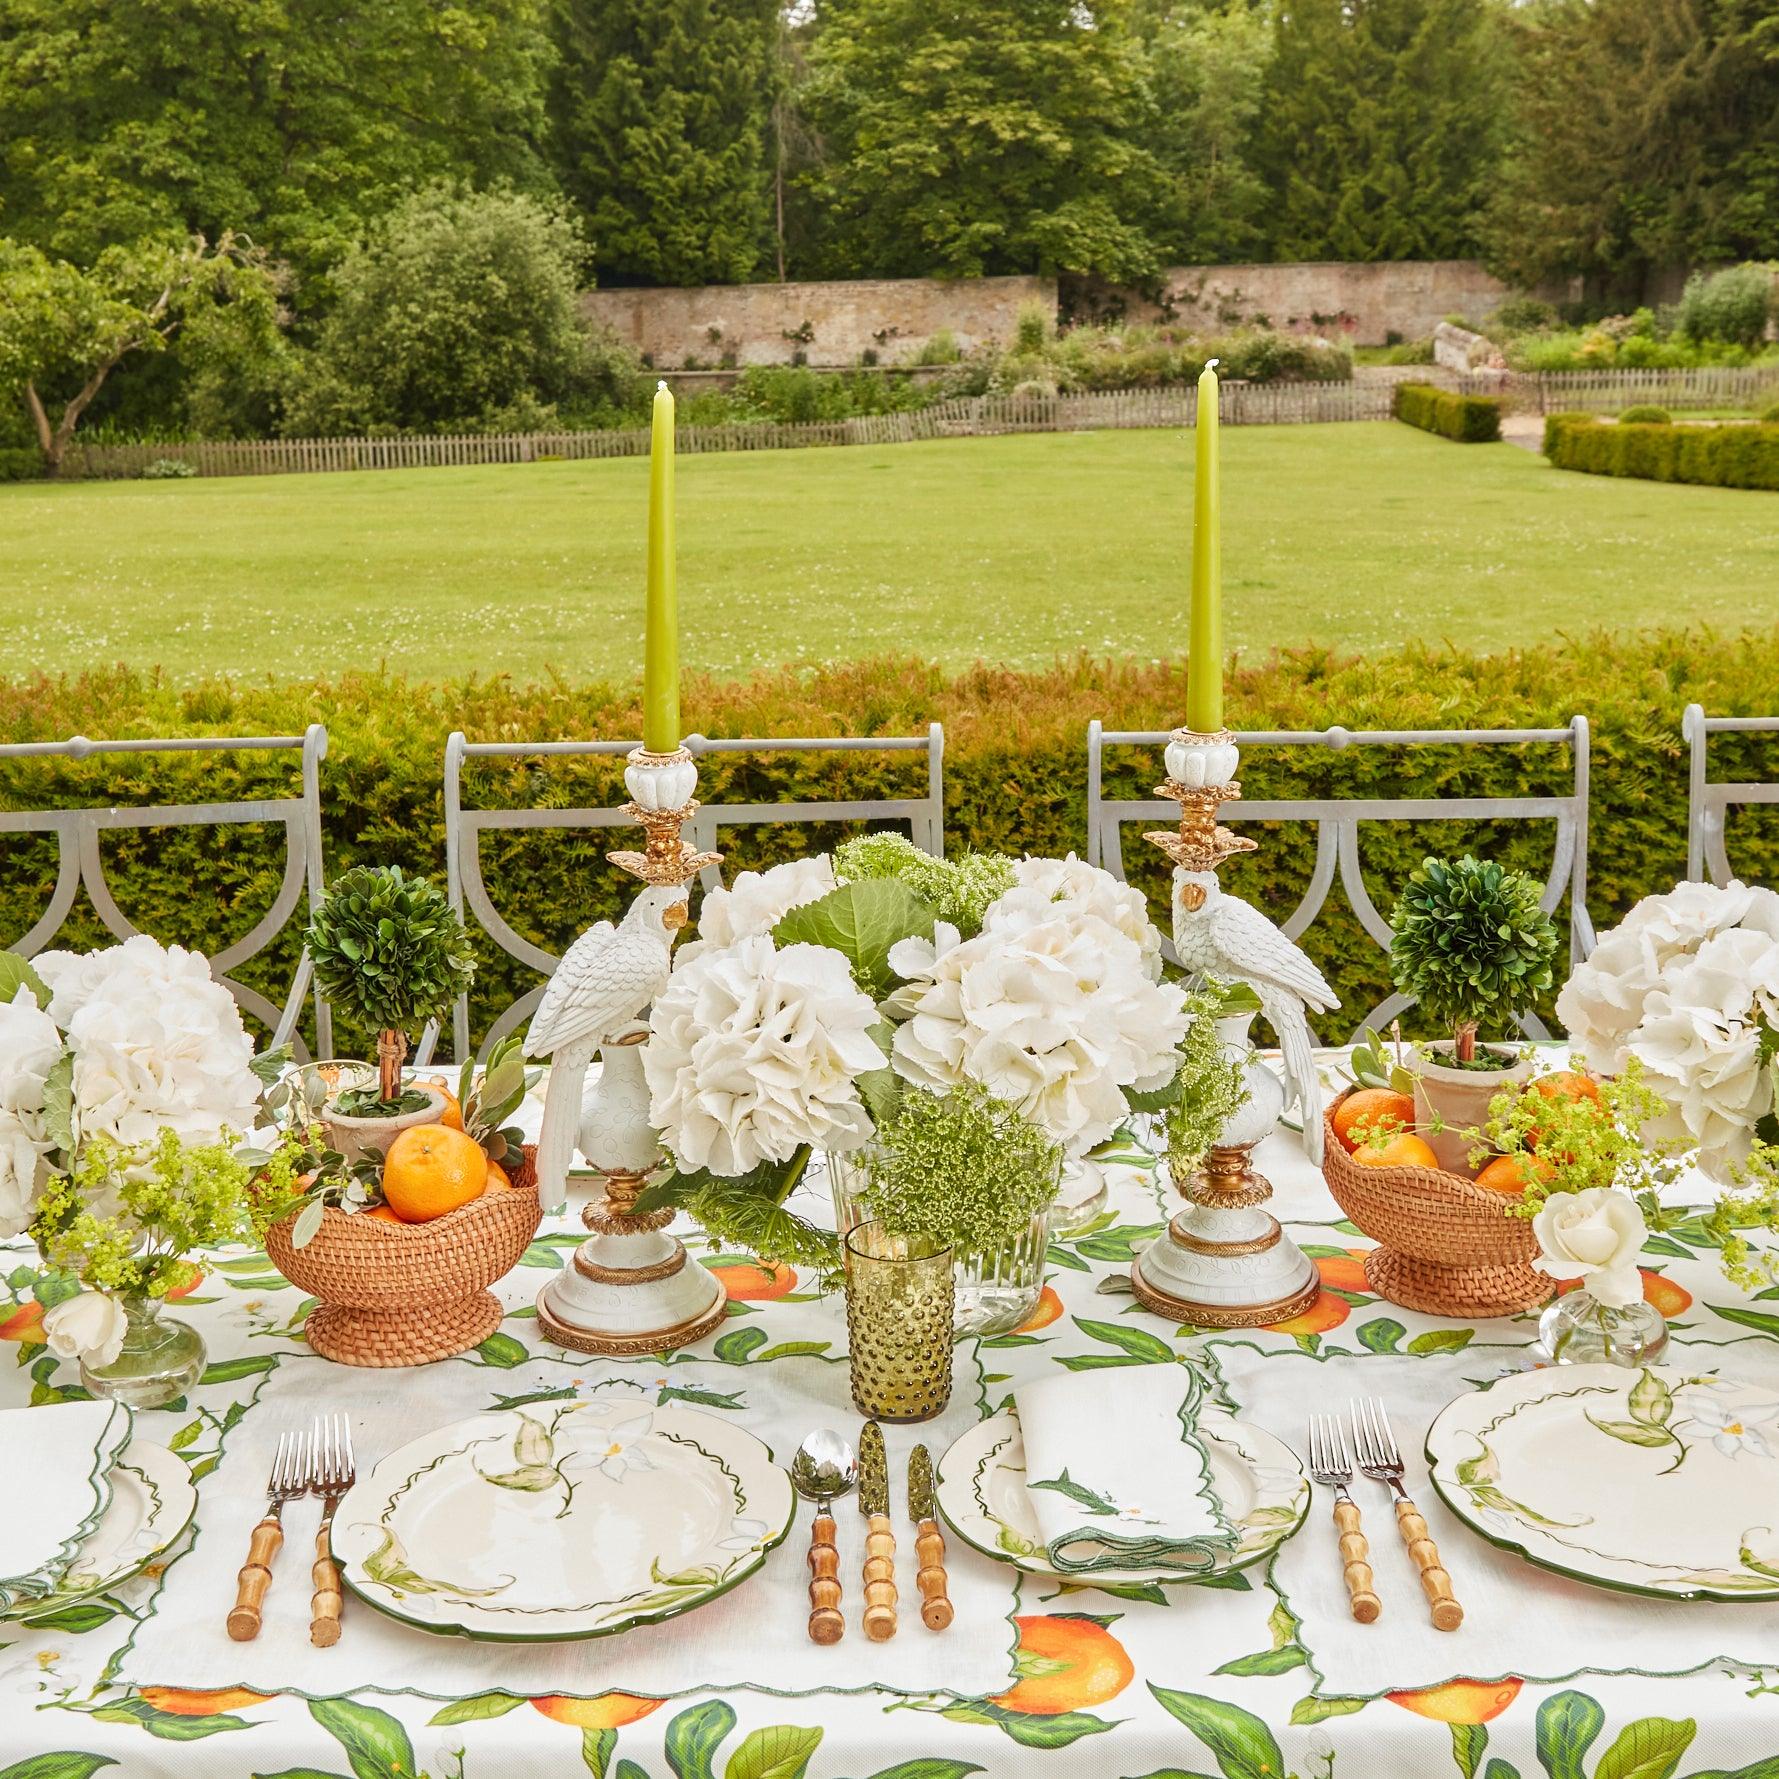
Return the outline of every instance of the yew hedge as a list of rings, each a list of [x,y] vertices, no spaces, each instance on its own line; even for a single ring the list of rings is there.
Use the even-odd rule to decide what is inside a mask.
[[[1668,887],[1684,872],[1686,776],[1680,711],[1693,698],[1715,713],[1763,714],[1779,704],[1779,631],[1733,637],[1676,634],[1582,639],[1486,657],[1418,646],[1369,660],[1312,650],[1283,653],[1232,672],[1227,713],[1236,727],[1277,729],[1562,726],[1578,708],[1594,722],[1590,909],[1603,928],[1642,894]],[[482,740],[627,736],[638,730],[634,691],[601,686],[412,683],[391,675],[353,675],[329,684],[172,683],[124,671],[0,682],[0,740],[296,733],[316,719],[331,733],[321,781],[327,869],[393,861],[443,878],[442,751],[451,728]],[[979,667],[952,677],[916,660],[882,660],[810,672],[778,670],[738,683],[688,683],[685,720],[713,736],[918,734],[933,717],[945,723],[947,844],[1059,853],[1085,847],[1085,726],[1096,715],[1116,729],[1168,728],[1185,708],[1183,667],[1078,661],[1030,674]],[[247,929],[275,894],[283,862],[280,830],[147,829],[107,835],[103,853],[123,911],[160,936],[213,950]],[[1557,748],[1249,749],[1241,774],[1250,797],[1332,794],[1446,796],[1566,791],[1565,753]],[[21,759],[0,765],[0,805],[7,809],[294,796],[297,758],[290,753]],[[593,919],[615,913],[632,885],[604,862],[612,832],[491,835],[482,866],[497,905],[523,934],[558,950]],[[918,795],[917,756],[707,757],[699,790],[711,802]],[[1367,830],[1361,856],[1380,909],[1427,852],[1483,849],[1544,875],[1550,856],[1550,828],[1446,822]],[[465,800],[480,804],[604,805],[623,800],[612,762],[481,762],[465,775]],[[1387,990],[1386,965],[1335,889],[1308,942],[1355,1017]],[[1229,886],[1283,916],[1294,906],[1312,870],[1314,835],[1302,826],[1260,835],[1262,851],[1225,867]],[[15,939],[42,913],[55,878],[54,841],[8,835],[0,843],[0,944]],[[1749,810],[1732,822],[1731,855],[1751,878],[1779,882],[1779,811]],[[728,869],[756,867],[838,838],[840,833],[764,828],[731,832]],[[477,1026],[537,978],[482,939]],[[1145,797],[1162,774],[1157,752],[1129,749],[1109,755],[1107,795]],[[277,999],[296,960],[295,924],[241,975]],[[1773,776],[1758,736],[1713,742],[1718,776]],[[1159,892],[1162,859],[1128,828],[1125,855],[1138,881]],[[83,896],[60,942],[95,946],[107,937]]]
[[[1546,417],[1542,450],[1555,467],[1601,475],[1760,490],[1779,490],[1779,424],[1745,423],[1682,426],[1629,422],[1628,416],[1609,426],[1589,414],[1560,414]]]

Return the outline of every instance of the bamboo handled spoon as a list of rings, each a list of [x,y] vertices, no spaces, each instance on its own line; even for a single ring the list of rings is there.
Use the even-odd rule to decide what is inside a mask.
[[[832,1501],[852,1490],[858,1472],[853,1448],[838,1434],[828,1429],[817,1429],[805,1438],[792,1460],[791,1477],[799,1494],[817,1504],[807,1561],[810,1570],[808,1635],[819,1644],[833,1644],[844,1635],[845,1621],[839,1607],[843,1589],[838,1577],[838,1555]]]

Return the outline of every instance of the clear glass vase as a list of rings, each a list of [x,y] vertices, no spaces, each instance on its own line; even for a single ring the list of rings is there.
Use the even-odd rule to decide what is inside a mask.
[[[1663,1353],[1668,1341],[1667,1325],[1659,1310],[1642,1300],[1620,1309],[1602,1303],[1580,1287],[1556,1298],[1540,1316],[1539,1330],[1542,1349],[1551,1362],[1561,1364],[1609,1363],[1631,1367],[1653,1362]]]
[[[954,1270],[954,1339],[1007,1333],[1018,1327],[1034,1312],[1043,1288],[1049,1233],[1050,1207],[1033,1216],[1017,1238],[988,1250],[956,1250]],[[827,1160],[838,1231],[842,1239],[871,1217],[860,1196],[866,1178],[855,1155],[828,1155]]]
[[[80,1362],[81,1382],[96,1396],[117,1400],[135,1409],[160,1407],[184,1395],[196,1383],[206,1364],[206,1347],[201,1335],[192,1326],[165,1314],[162,1300],[140,1296],[123,1299],[126,1327],[121,1349],[113,1362],[95,1366]]]

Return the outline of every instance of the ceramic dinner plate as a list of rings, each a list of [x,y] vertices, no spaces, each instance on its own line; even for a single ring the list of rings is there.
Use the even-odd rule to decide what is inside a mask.
[[[110,1472],[110,1501],[99,1523],[80,1546],[51,1594],[22,1604],[10,1615],[21,1622],[58,1612],[82,1600],[103,1593],[132,1577],[166,1551],[189,1524],[198,1501],[186,1464],[166,1447],[138,1438],[131,1441]]]
[[[6,1513],[0,1515],[0,1611],[13,1609],[52,1592],[81,1546],[102,1519],[111,1499],[110,1472],[131,1434],[131,1411],[116,1402],[94,1401],[0,1411],[0,1450],[30,1452],[31,1487],[10,1490]]]
[[[1574,1578],[1629,1592],[1668,1598],[1755,1601],[1779,1599],[1779,1391],[1673,1367],[1624,1368],[1605,1364],[1553,1367],[1506,1377],[1447,1406],[1428,1429],[1427,1450],[1433,1484],[1452,1511],[1490,1541]]]
[[[1026,1488],[1023,1443],[1016,1413],[1010,1407],[981,1422],[954,1442],[940,1462],[936,1489],[940,1512],[959,1537],[985,1555],[1039,1576],[1080,1585],[1199,1584],[1263,1559],[1298,1529],[1309,1506],[1309,1487],[1295,1454],[1273,1435],[1217,1409],[1205,1409],[1198,1423],[1208,1458],[1211,1487],[1226,1517],[1240,1531],[1239,1543],[1210,1569],[1191,1576],[1155,1568],[1097,1569],[1089,1575],[1061,1575],[1049,1566]]]
[[[470,1417],[411,1442],[380,1461],[343,1499],[333,1528],[333,1550],[348,1586],[367,1604],[426,1630],[491,1640],[548,1641],[599,1636],[683,1613],[729,1590],[754,1571],[789,1529],[795,1507],[791,1483],[762,1442],[732,1421],[675,1405],[658,1408],[628,1397],[531,1404]]]

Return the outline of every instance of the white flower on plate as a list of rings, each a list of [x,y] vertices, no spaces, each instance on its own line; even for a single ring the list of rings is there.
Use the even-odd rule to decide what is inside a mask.
[[[938,1091],[971,1081],[1014,1107],[1075,1156],[1109,1137],[1129,1113],[1122,1089],[1171,1070],[1185,1027],[1183,990],[1150,980],[1138,945],[1096,915],[1063,912],[1060,918],[1029,926],[990,930],[944,951],[913,980],[901,998],[909,1016],[894,1034],[893,1059],[898,1073],[917,1085]]]
[[[16,1236],[26,1228],[48,1170],[45,1158],[51,1146],[42,1119],[44,1087],[49,1072],[62,1054],[63,1040],[52,1019],[38,1007],[30,988],[21,985],[11,1003],[0,1003],[0,1239]]]
[[[830,855],[822,854],[774,866],[763,872],[741,871],[730,885],[709,890],[701,901],[698,914],[698,939],[680,947],[676,961],[681,968],[708,950],[730,947],[744,938],[768,935],[789,910],[820,898],[837,888]]]
[[[1115,928],[1138,947],[1146,974],[1158,981],[1162,968],[1161,935],[1151,919],[1144,895],[1105,870],[1082,861],[1072,852],[1062,859],[1028,856],[1015,865],[1015,886],[1001,895],[984,913],[984,930],[1012,930],[1069,915],[1091,916]]]
[[[768,1536],[771,1529],[766,1521],[751,1518],[738,1517],[732,1521],[731,1536],[718,1541],[718,1548],[728,1550],[752,1550],[758,1548]]]
[[[639,1446],[652,1429],[652,1415],[644,1414],[619,1423],[609,1429],[604,1446],[596,1448],[598,1455],[597,1469],[612,1482],[622,1482],[629,1471],[648,1472],[654,1469],[652,1462]]]
[[[1641,1210],[1629,1194],[1616,1187],[1592,1187],[1578,1192],[1553,1194],[1535,1216],[1533,1228],[1541,1251],[1534,1268],[1557,1280],[1580,1280],[1595,1300],[1611,1308],[1626,1308],[1642,1299],[1642,1280],[1636,1263],[1648,1230]]]
[[[1677,1406],[1723,1457],[1736,1458],[1747,1452],[1768,1461],[1779,1455],[1779,1403],[1727,1405],[1704,1391],[1685,1390],[1679,1396]]]
[[[77,1358],[93,1366],[110,1365],[120,1353],[127,1323],[124,1311],[115,1298],[102,1292],[83,1292],[56,1305],[45,1313],[42,1324],[45,1337],[53,1352],[64,1358]]]
[[[879,1017],[872,1001],[856,987],[845,959],[835,950],[803,944],[780,948],[762,934],[725,948],[707,950],[676,971],[668,987],[654,1003],[643,1061],[651,1098],[651,1118],[680,1164],[730,1176],[747,1173],[765,1161],[788,1162],[802,1143],[841,1153],[868,1142],[873,1126],[856,1087],[857,1076],[886,1067],[885,1056],[869,1032]]]

